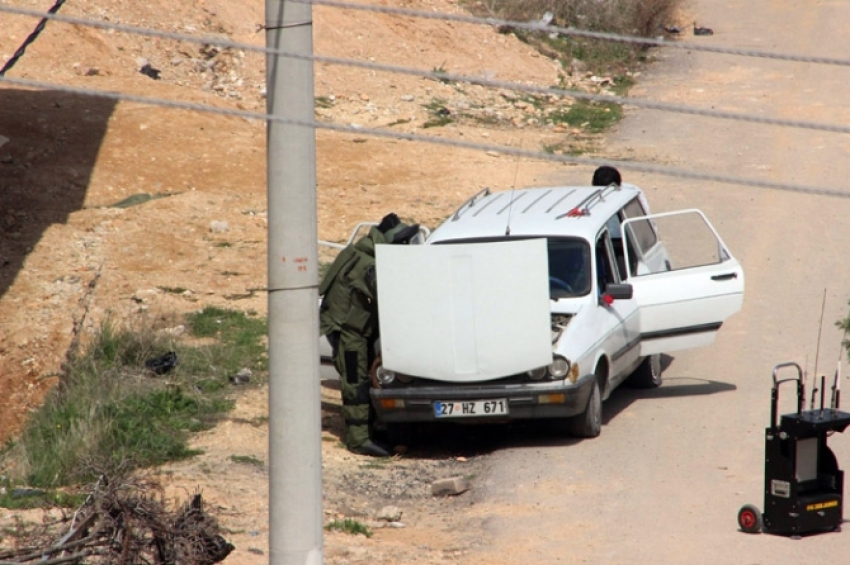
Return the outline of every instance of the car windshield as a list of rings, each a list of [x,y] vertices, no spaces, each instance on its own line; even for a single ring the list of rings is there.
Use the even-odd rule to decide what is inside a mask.
[[[549,238],[548,243],[549,277],[550,295],[552,299],[568,298],[586,295],[590,291],[591,283],[590,271],[591,271],[589,246],[586,241],[574,238],[556,239]]]
[[[590,248],[588,242],[579,238],[547,238],[549,277],[550,298],[554,300],[582,296],[590,293],[591,283],[591,277]],[[495,238],[479,238],[459,240],[446,240],[435,243],[442,244],[480,243],[527,239],[523,237],[499,237]]]

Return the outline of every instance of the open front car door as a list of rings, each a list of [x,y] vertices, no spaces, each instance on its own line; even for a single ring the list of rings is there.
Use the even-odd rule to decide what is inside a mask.
[[[630,268],[628,282],[633,286],[633,296],[639,307],[640,355],[645,356],[704,346],[713,343],[717,332],[725,320],[741,309],[744,289],[744,275],[742,267],[730,253],[716,231],[701,211],[693,209],[627,219],[623,223],[623,231],[627,240],[625,247],[626,263]]]

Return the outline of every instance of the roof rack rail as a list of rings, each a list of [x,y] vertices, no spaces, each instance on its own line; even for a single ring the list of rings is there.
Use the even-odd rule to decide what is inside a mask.
[[[604,201],[605,195],[613,191],[619,191],[622,186],[615,184],[610,184],[608,186],[595,190],[569,211],[556,216],[556,220],[566,217],[574,217],[589,216],[591,212],[591,206],[599,202]]]
[[[489,187],[486,187],[474,195],[459,207],[456,211],[452,218],[452,221],[456,221],[460,218],[461,212],[465,210],[474,206],[477,200],[484,197],[489,195],[491,192]]]

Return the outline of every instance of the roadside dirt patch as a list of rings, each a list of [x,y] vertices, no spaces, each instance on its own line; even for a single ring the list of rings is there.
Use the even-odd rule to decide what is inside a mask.
[[[130,323],[141,315],[166,319],[210,305],[265,313],[267,207],[264,123],[49,91],[43,92],[0,86],[0,399],[0,441],[12,438],[54,384],[77,327],[84,341],[107,316]],[[486,453],[417,452],[382,463],[351,455],[339,445],[338,391],[323,386],[323,457],[326,519],[349,517],[371,524],[383,505],[400,507],[405,528],[376,527],[372,538],[328,531],[325,542],[328,563],[451,563],[483,541],[476,526],[483,518],[464,511],[475,502],[475,489],[456,498],[431,498],[430,481],[449,475],[478,476],[486,470]],[[485,187],[497,189],[534,184],[553,171],[549,163],[402,141],[317,131],[319,238],[344,242],[356,222],[377,220],[389,211],[432,228],[469,196]],[[265,109],[264,60],[254,53],[210,48],[51,22],[8,76],[258,111]],[[512,93],[319,63],[316,67],[317,119],[513,146],[529,150],[591,138],[580,130],[544,125],[546,108],[564,107],[570,100],[544,99],[538,106]],[[315,7],[315,53],[548,86],[565,81],[601,91],[606,87],[584,75],[571,75],[515,38],[489,28]],[[267,390],[260,386],[239,394],[236,410],[220,426],[194,439],[203,456],[158,470],[174,493],[200,489],[237,547],[227,563],[259,563],[267,560]],[[238,6],[221,0],[129,3],[110,0],[84,0],[64,5],[62,14],[191,34],[211,33],[262,46],[264,38],[254,30],[263,20],[263,3],[255,0]],[[7,59],[37,23],[32,18],[5,15],[0,58]],[[406,8],[460,11],[453,0],[412,0]],[[590,170],[563,168],[576,184],[589,182]],[[8,4],[45,10],[53,3],[40,0],[14,0]],[[425,127],[437,112],[453,117],[444,127]],[[158,81],[138,71],[145,63],[161,71]]]

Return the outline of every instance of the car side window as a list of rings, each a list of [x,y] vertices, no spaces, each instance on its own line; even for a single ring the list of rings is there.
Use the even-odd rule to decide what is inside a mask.
[[[597,238],[595,246],[596,268],[596,277],[599,295],[603,294],[608,284],[617,284],[620,280],[619,274],[617,270],[616,263],[613,258],[614,252],[608,230],[604,229]]]
[[[606,223],[606,229],[609,235],[613,250],[616,268],[621,281],[627,279],[629,275],[626,269],[624,247],[624,240],[622,236],[621,221],[622,223],[621,211],[611,217]],[[636,262],[636,255],[632,249],[630,249],[629,257],[634,257]]]
[[[635,240],[641,252],[646,252],[650,249],[657,243],[658,239],[650,220],[642,220],[630,224],[630,229]],[[646,215],[646,213],[636,197],[626,205],[622,211],[625,219],[633,218]]]
[[[639,258],[644,255],[658,243],[658,238],[654,226],[650,220],[641,220],[629,224],[629,236],[627,239],[629,247],[629,272],[631,276],[635,275]],[[621,211],[621,220],[643,216],[647,214],[637,197],[628,203]],[[625,279],[624,273],[625,269],[624,259],[620,259],[619,262],[621,277]],[[639,248],[635,250],[635,244]],[[620,245],[622,249],[622,241]]]

